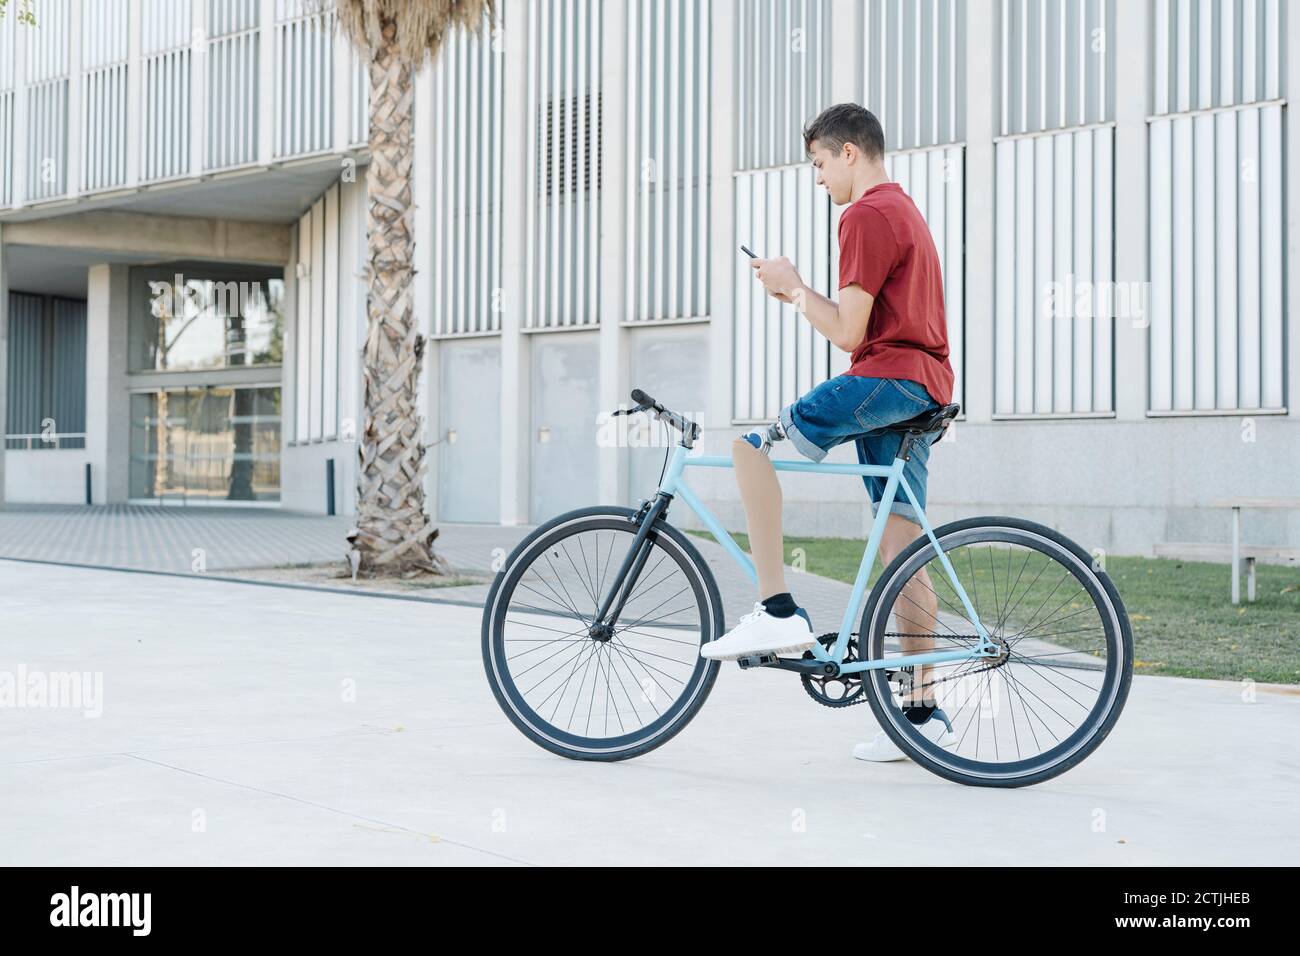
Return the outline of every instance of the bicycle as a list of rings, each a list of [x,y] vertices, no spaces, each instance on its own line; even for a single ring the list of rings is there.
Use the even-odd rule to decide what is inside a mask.
[[[1133,661],[1131,628],[1122,600],[1108,574],[1081,546],[1047,526],[1014,517],[984,515],[932,528],[902,474],[912,443],[933,431],[940,441],[960,407],[950,403],[889,427],[903,436],[891,465],[772,460],[777,471],[886,477],[887,481],[838,632],[824,633],[802,657],[756,656],[738,660],[740,667],[795,671],[812,699],[835,709],[867,701],[881,727],[908,757],[943,778],[973,786],[1018,787],[1045,781],[1073,767],[1095,750],[1117,722],[1131,684]],[[722,663],[699,657],[700,645],[725,633],[723,603],[711,569],[687,536],[665,520],[670,503],[679,498],[756,584],[753,562],[683,480],[686,467],[732,468],[731,457],[692,455],[701,428],[638,390],[631,392],[636,406],[613,414],[647,413],[681,433],[654,494],[637,507],[595,506],[562,514],[537,527],[513,550],[492,586],[483,614],[483,662],[495,697],[515,727],[546,750],[571,759],[614,761],[646,754],[679,733],[705,703]],[[920,516],[922,533],[885,568],[862,603],[891,504],[900,488]],[[943,747],[933,743],[904,715],[901,704],[929,698],[929,688],[954,739]]]

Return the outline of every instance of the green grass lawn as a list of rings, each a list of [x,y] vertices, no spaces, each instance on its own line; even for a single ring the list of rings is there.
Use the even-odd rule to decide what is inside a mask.
[[[1135,641],[1135,673],[1300,684],[1300,568],[1258,565],[1256,603],[1245,602],[1245,579],[1242,575],[1242,604],[1234,608],[1230,602],[1230,579],[1227,564],[1108,556],[1107,569],[1127,608]],[[801,562],[806,571],[852,584],[866,543],[862,539],[786,537],[786,564]],[[985,572],[975,567],[957,569],[967,594],[973,594]],[[738,544],[748,552],[747,535],[733,534]],[[878,558],[870,579],[873,584],[882,569]],[[1053,637],[1055,642],[1069,646],[1069,638]],[[712,539],[707,532],[691,531],[697,536]]]

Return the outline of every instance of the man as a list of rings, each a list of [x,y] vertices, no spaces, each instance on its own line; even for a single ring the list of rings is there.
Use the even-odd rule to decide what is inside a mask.
[[[833,446],[853,439],[861,463],[889,464],[897,454],[903,436],[880,429],[951,401],[954,374],[949,360],[940,261],[927,225],[911,198],[889,178],[884,167],[884,135],[876,116],[857,104],[837,104],[820,113],[803,131],[806,150],[817,170],[817,180],[836,205],[848,205],[839,222],[839,303],[806,286],[787,257],[752,260],[753,273],[770,295],[793,306],[835,346],[851,354],[851,367],[782,409],[777,421],[734,440],[733,456],[761,598],[727,635],[702,647],[702,656],[723,661],[760,653],[801,653],[816,641],[807,613],[795,603],[784,579],[780,484],[768,456],[773,442],[788,438],[803,456],[819,462]],[[885,566],[920,533],[912,505],[902,496],[893,502],[879,549]],[[950,746],[953,737],[930,689],[921,689],[904,703],[904,712],[932,740]],[[924,568],[906,586],[903,593],[918,609],[909,627],[932,634],[938,602]],[[913,443],[904,475],[923,509],[931,434]],[[857,745],[853,755],[866,760],[902,760],[904,755],[881,730],[874,741]],[[875,512],[884,490],[885,478],[863,477]],[[904,652],[933,649],[933,638],[902,638]]]

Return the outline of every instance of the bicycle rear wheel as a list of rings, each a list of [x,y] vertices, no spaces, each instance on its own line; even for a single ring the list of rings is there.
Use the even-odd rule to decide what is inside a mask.
[[[709,695],[720,665],[699,657],[701,644],[719,637],[724,625],[722,601],[710,570],[687,537],[659,519],[643,545],[651,550],[618,618],[607,631],[592,626],[605,595],[621,593],[624,581],[615,580],[638,530],[632,509],[602,506],[566,513],[539,527],[517,547],[493,585],[484,612],[482,644],[485,669],[496,699],[511,721],[534,742],[551,752],[574,759],[613,761],[640,755],[661,745],[685,727]]]
[[[1080,546],[1047,526],[1012,517],[979,517],[948,524],[933,532],[983,625],[1000,649],[999,657],[919,666],[907,664],[908,657],[924,652],[974,648],[978,633],[928,537],[918,538],[892,561],[875,585],[863,615],[859,657],[894,662],[888,669],[863,673],[869,701],[882,728],[904,753],[936,774],[967,785],[1014,788],[1047,780],[1077,765],[1106,738],[1125,704],[1132,677],[1132,637],[1126,610],[1110,578]],[[951,730],[941,743],[934,742],[903,714],[903,703],[936,702]]]

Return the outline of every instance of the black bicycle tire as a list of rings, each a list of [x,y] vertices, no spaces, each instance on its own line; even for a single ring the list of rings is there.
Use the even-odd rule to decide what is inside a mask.
[[[482,626],[482,658],[489,685],[498,704],[516,728],[537,745],[550,752],[571,759],[609,762],[628,759],[650,752],[674,737],[690,723],[710,694],[720,668],[720,661],[710,661],[704,666],[699,686],[694,689],[694,697],[672,722],[643,742],[609,751],[568,747],[534,728],[514,706],[495,666],[493,625],[499,609],[502,616],[506,610],[498,605],[504,587],[511,587],[528,568],[520,562],[539,542],[566,525],[574,533],[580,533],[582,524],[593,519],[616,519],[628,522],[630,529],[636,513],[632,509],[618,506],[593,506],[562,513],[537,527],[515,547],[494,579],[485,605]],[[688,537],[660,517],[650,535],[653,542],[662,536],[678,547],[699,579],[710,613],[709,640],[717,639],[726,629],[722,598],[711,570]]]
[[[1123,710],[1130,690],[1133,670],[1133,651],[1131,625],[1122,600],[1108,574],[1094,567],[1093,557],[1074,541],[1053,529],[1033,521],[1007,516],[981,516],[952,522],[934,530],[935,539],[942,545],[945,537],[975,528],[1008,528],[1037,535],[1063,548],[1087,568],[1109,600],[1123,657],[1119,668],[1118,681],[1104,716],[1085,742],[1064,757],[1039,770],[1009,777],[977,776],[946,765],[918,747],[895,724],[895,707],[880,694],[888,694],[888,685],[874,671],[864,674],[868,702],[880,726],[894,743],[910,758],[938,776],[964,785],[1003,788],[1023,787],[1043,782],[1067,772],[1095,751],[1110,733]],[[880,575],[865,606],[859,631],[859,657],[864,660],[870,657],[878,607],[902,570],[919,551],[930,547],[929,537],[921,536],[906,547]]]

